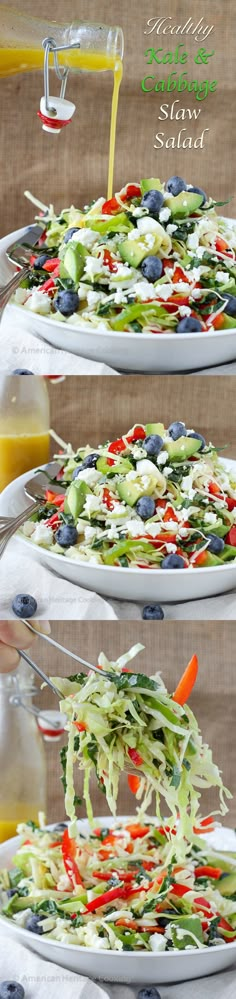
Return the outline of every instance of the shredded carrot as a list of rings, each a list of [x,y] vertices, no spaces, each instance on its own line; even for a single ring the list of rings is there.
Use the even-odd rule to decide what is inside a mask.
[[[194,654],[181,678],[173,695],[171,699],[180,705],[184,705],[187,701],[191,693],[197,678],[198,670],[198,657]]]

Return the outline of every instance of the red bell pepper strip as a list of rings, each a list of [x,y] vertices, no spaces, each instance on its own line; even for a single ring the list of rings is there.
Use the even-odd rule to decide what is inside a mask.
[[[53,273],[55,270],[60,264],[60,259],[58,258],[50,258],[50,259],[46,261],[42,268],[43,269],[49,273]]]
[[[104,872],[100,871],[93,871],[93,876],[98,880],[105,881],[109,881],[114,875],[114,874],[118,877],[120,881],[127,882],[131,882],[135,879],[135,875],[139,873],[139,868],[130,872],[120,871],[113,869],[109,871]]]
[[[225,537],[225,542],[233,547],[236,546],[236,526],[234,526],[230,528],[230,530]]]
[[[113,498],[108,488],[104,488],[103,491],[102,500],[103,504],[107,507],[107,509],[111,511],[114,509],[115,501],[114,496]]]
[[[134,431],[129,436],[128,434],[126,440],[127,438],[128,443],[132,443],[138,440],[144,439],[146,435],[144,428],[140,426],[136,427],[135,427]]]
[[[172,283],[176,283],[180,282],[189,283],[189,280],[180,266],[176,266],[174,270],[174,273],[172,277]]]
[[[119,454],[124,451],[125,451],[125,444],[123,438],[119,438],[121,439],[118,439],[113,442],[111,442],[108,448],[108,451],[115,454]]]
[[[129,832],[132,839],[135,840],[138,838],[143,838],[149,832],[149,828],[148,826],[144,826],[144,827],[137,823],[133,823],[135,824],[130,824],[126,826],[127,831]]]
[[[193,899],[195,908],[202,910],[206,910],[206,914],[210,917],[212,914],[211,906],[209,902],[205,899],[206,898],[201,896],[197,896]]]
[[[115,214],[120,211],[120,206],[115,197],[113,197],[104,203],[102,209],[102,214],[111,214],[109,215]]]
[[[108,267],[110,272],[112,273],[116,273],[118,269],[117,263],[113,258],[111,253],[109,250],[105,249],[103,253],[103,264]]]
[[[209,493],[219,499],[225,499],[220,491],[219,486],[214,482],[210,482],[208,487]]]
[[[49,278],[41,287],[41,291],[45,292],[43,293],[48,293],[54,289],[55,287],[55,282],[53,278]]]
[[[228,923],[229,922],[222,917],[221,918],[217,928],[219,930],[225,931],[225,934],[223,931],[222,935],[226,943],[229,943],[236,939],[236,931],[234,934],[234,930],[233,927]],[[229,938],[226,934],[228,933],[232,934],[234,935]]]
[[[236,499],[230,498],[232,497],[227,497],[226,501],[228,509],[231,513],[236,507]]]
[[[61,511],[57,511],[59,512],[54,513],[49,519],[45,521],[45,526],[50,527],[55,530],[59,527],[60,522],[59,513]]]
[[[135,749],[129,748],[128,750],[128,754],[132,762],[137,766],[141,766],[143,762],[143,759],[139,752]]]
[[[130,789],[132,793],[136,794],[140,786],[140,781],[141,779],[137,776],[129,774],[128,777],[128,784]]]
[[[83,882],[80,874],[78,866],[75,860],[76,852],[76,844],[75,840],[69,837],[68,829],[66,829],[63,834],[62,843],[62,853],[64,865],[66,872],[73,887],[78,884],[83,886]]]
[[[79,732],[82,732],[87,731],[87,727],[85,723],[77,721],[74,721],[73,723],[75,727],[76,727]]]
[[[197,678],[198,670],[198,659],[196,655],[193,655],[183,675],[180,680],[174,693],[172,696],[172,700],[181,705],[184,705],[187,701],[191,693]]]
[[[222,869],[218,868],[215,868],[209,865],[201,865],[203,866],[196,867],[194,873],[196,879],[204,877],[208,877],[209,878],[218,880],[221,876],[222,874]]]
[[[217,236],[216,240],[215,241],[215,250],[221,253],[229,252],[230,248],[226,241],[221,237]]]
[[[171,886],[170,891],[170,893],[175,895],[180,898],[184,896],[185,894],[191,890],[190,888],[185,885],[181,884],[178,883]]]
[[[65,494],[58,494],[53,491],[49,489],[45,489],[45,498],[46,502],[54,503],[52,504],[57,506],[61,507],[64,502],[65,498]]]
[[[126,898],[126,890],[123,885],[118,887],[111,889],[97,897],[87,903],[85,913],[96,911],[97,908],[103,907],[109,904],[115,900],[119,898]]]
[[[140,197],[141,195],[141,190],[140,185],[130,184],[129,183],[126,187],[126,192],[122,194],[119,195],[122,201],[130,200],[131,199],[135,197]]]

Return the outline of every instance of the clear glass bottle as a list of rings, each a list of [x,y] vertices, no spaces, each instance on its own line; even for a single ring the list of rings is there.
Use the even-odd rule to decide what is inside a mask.
[[[47,462],[49,458],[50,442],[49,434],[50,426],[50,409],[49,398],[46,381],[42,376],[22,376],[0,376],[0,490],[4,488],[9,482],[29,469],[39,466]]]
[[[97,71],[113,69],[115,61],[123,58],[123,34],[121,28],[115,26],[111,27],[99,23],[95,24],[79,21],[70,24],[47,20],[39,17],[33,17],[1,4],[0,49],[0,76],[7,76],[13,73],[24,72],[42,68],[44,56],[42,41],[46,38],[53,38],[58,46],[72,45],[79,46],[71,51],[61,53],[58,57],[60,63],[74,70],[82,70]]]
[[[0,842],[15,835],[17,823],[30,820],[37,821],[39,811],[46,812],[46,764],[43,738],[40,734],[35,717],[22,708],[13,705],[12,698],[20,694],[26,704],[30,709],[35,689],[31,671],[22,661],[14,673],[0,674],[0,763],[1,771],[0,794]]]

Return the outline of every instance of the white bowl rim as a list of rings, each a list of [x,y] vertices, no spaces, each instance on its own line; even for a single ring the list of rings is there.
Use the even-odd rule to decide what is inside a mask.
[[[95,574],[99,571],[116,574],[118,569],[119,574],[129,572],[129,578],[131,578],[131,574],[139,576],[146,571],[137,567],[133,567],[128,569],[121,566],[113,566],[86,562],[78,558],[74,559],[59,553],[55,553],[46,547],[37,545],[30,541],[27,537],[22,534],[17,534],[17,540],[27,545],[28,549],[34,551],[45,552],[46,556],[63,562],[70,565],[79,565],[80,567],[92,569]],[[200,567],[199,569],[195,569],[191,566],[187,568],[173,569],[166,570],[168,573],[168,578],[174,574],[178,578],[182,578],[187,572],[192,574],[197,572],[198,574],[202,573],[210,575],[217,571],[217,573],[231,570],[233,575],[236,571],[236,561],[232,561],[221,566]],[[25,481],[39,470],[38,466],[19,476],[5,487],[0,496],[4,498],[10,492],[14,491],[14,485],[18,484],[24,486]],[[159,569],[151,569],[152,576],[156,579],[160,578],[165,570]],[[221,458],[222,462],[230,462],[236,468],[236,459],[230,459]],[[42,464],[41,469],[47,467]]]
[[[69,944],[48,938],[42,936],[42,941],[53,947],[61,947],[69,951],[85,953],[101,954],[111,958],[115,955],[120,957],[132,959],[137,955],[142,958],[160,960],[170,959],[187,957],[197,953],[204,955],[209,954],[209,947],[197,951],[195,947],[190,950],[186,951],[175,950],[166,952],[153,952],[137,950],[121,952],[108,949],[91,948],[80,945]],[[4,926],[13,927],[27,940],[32,939],[30,931],[4,916],[0,910],[0,923],[3,922]],[[232,950],[236,950],[236,940],[228,943],[214,945],[213,952],[224,952],[226,948]],[[14,842],[17,848],[21,841],[21,837],[17,836],[11,838],[0,845],[0,861],[1,859],[1,849],[8,843]],[[104,820],[103,816],[99,816],[93,820],[102,823]],[[116,816],[119,822],[119,818],[123,820],[132,817]],[[112,820],[112,816],[106,816],[105,821],[108,822]],[[89,820],[83,819],[78,821],[86,822]],[[224,851],[228,853],[231,851]]]

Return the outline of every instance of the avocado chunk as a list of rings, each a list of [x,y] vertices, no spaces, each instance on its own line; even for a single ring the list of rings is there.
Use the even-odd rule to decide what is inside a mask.
[[[187,437],[180,437],[178,440],[174,441],[165,442],[164,446],[169,455],[170,460],[176,461],[183,462],[192,456],[198,451],[200,450],[202,443],[201,441],[195,438]]]
[[[108,460],[104,457],[99,457],[96,464],[97,471],[101,472],[102,474],[110,476],[118,474],[125,474],[129,471],[133,470],[133,466],[128,458],[120,458],[115,464],[111,466],[108,464]],[[111,453],[111,459],[113,456]]]
[[[134,507],[140,497],[144,495],[144,488],[142,484],[137,481],[129,481],[125,480],[117,484],[117,489],[120,499],[124,501],[129,507]],[[146,495],[148,490],[145,490]]]
[[[223,897],[229,897],[236,893],[236,873],[231,873],[222,879],[218,880],[217,887]]]
[[[145,427],[146,435],[148,436],[154,434],[154,435],[158,435],[162,437],[165,431],[164,425],[161,423],[147,423]]]
[[[63,267],[66,272],[66,275],[70,277],[75,284],[78,283],[84,271],[85,258],[88,254],[86,248],[81,244],[76,242],[70,241],[66,250],[63,262]]]
[[[121,257],[123,261],[127,263],[136,268],[138,267],[144,258],[144,257],[148,255],[148,252],[142,241],[138,242],[137,240],[126,239],[121,243],[119,244],[118,249]]]
[[[84,507],[86,495],[92,491],[87,484],[82,480],[74,480],[71,484],[67,493],[66,502],[67,512],[71,513],[75,520],[79,517]]]
[[[172,218],[184,218],[189,216],[196,212],[202,204],[202,196],[194,193],[190,191],[182,191],[179,195],[175,196],[171,196],[165,200],[165,206],[169,208],[171,212]]]
[[[163,189],[163,185],[160,180],[161,179],[155,178],[150,178],[148,179],[142,179],[140,182],[141,191],[142,195],[150,190],[155,190],[162,191]]]

